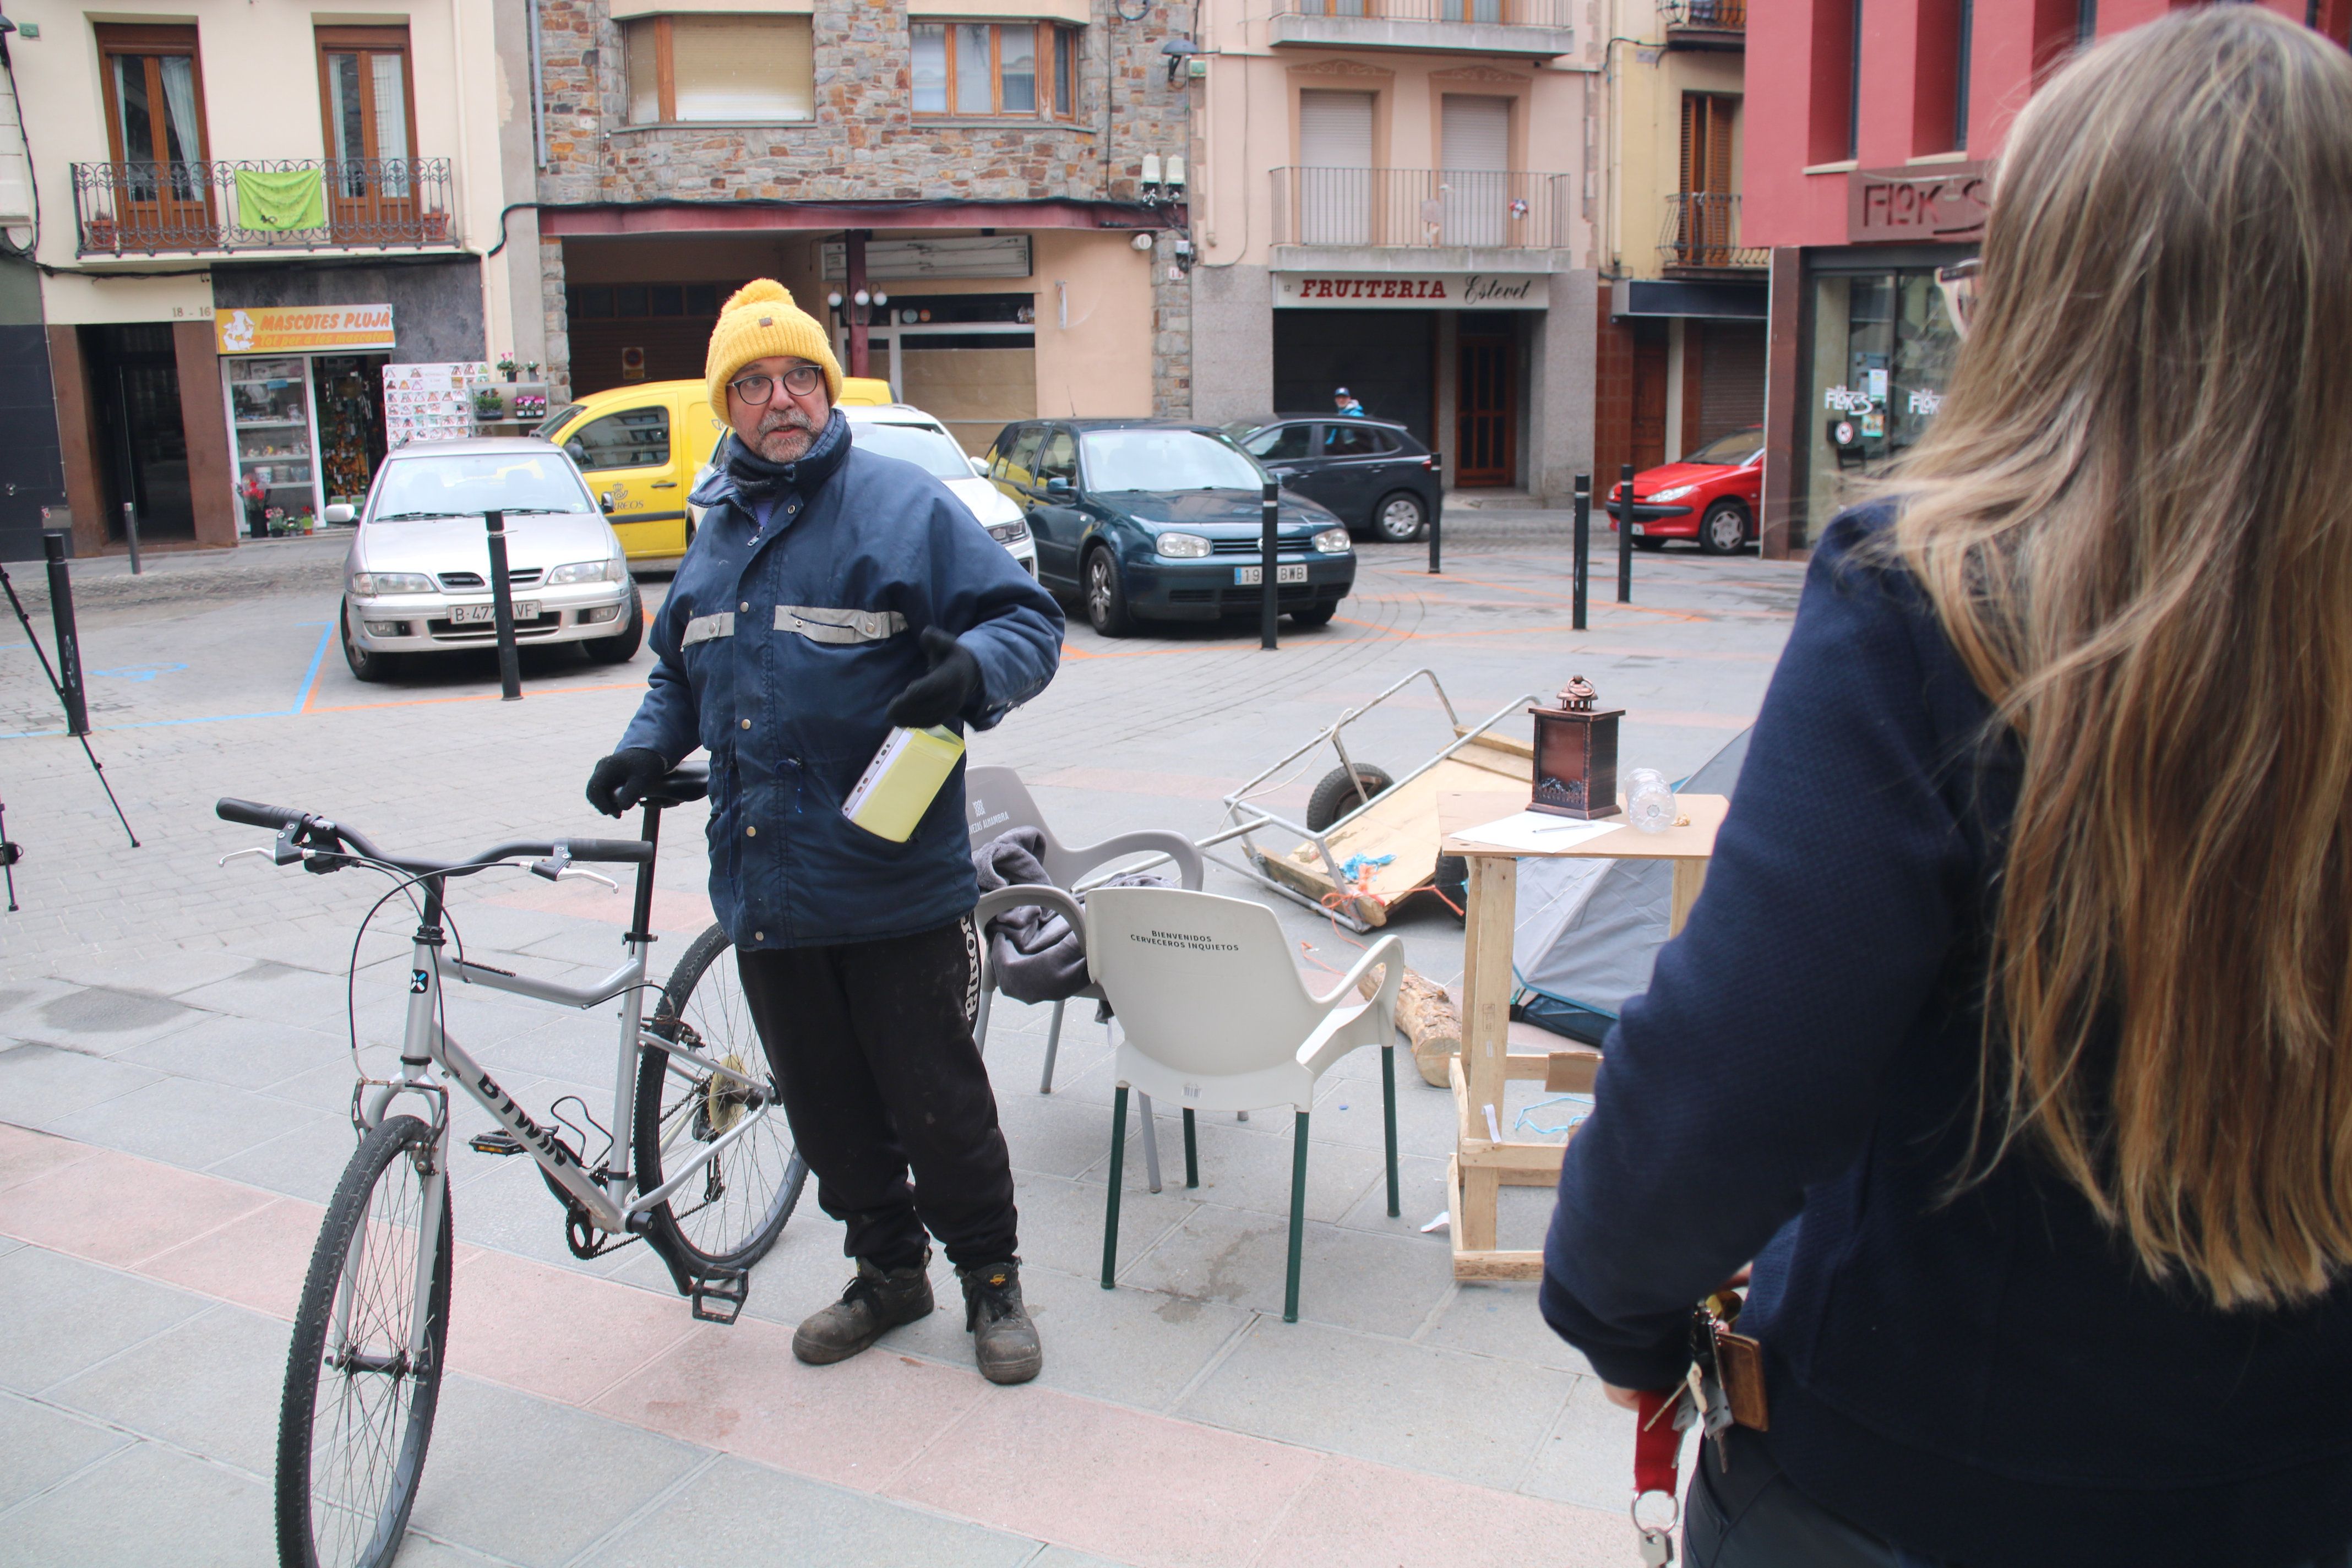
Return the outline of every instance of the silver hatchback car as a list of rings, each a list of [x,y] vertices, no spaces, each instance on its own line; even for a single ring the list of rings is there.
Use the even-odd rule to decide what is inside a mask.
[[[646,616],[621,546],[568,455],[538,437],[504,437],[415,444],[389,454],[375,478],[346,561],[341,639],[351,671],[363,682],[385,679],[410,656],[493,646],[495,632],[484,512],[497,509],[506,519],[508,562],[518,644],[579,642],[590,658],[613,664],[628,661],[641,647]]]

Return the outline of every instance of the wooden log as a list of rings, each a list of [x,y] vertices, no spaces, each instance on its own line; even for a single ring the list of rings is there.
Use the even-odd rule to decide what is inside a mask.
[[[1410,1041],[1413,1058],[1426,1083],[1442,1088],[1448,1086],[1448,1063],[1460,1052],[1462,1029],[1458,1011],[1445,990],[1408,967],[1401,979],[1398,995],[1398,1024]],[[1368,999],[1377,992],[1376,971],[1359,981],[1359,989]]]

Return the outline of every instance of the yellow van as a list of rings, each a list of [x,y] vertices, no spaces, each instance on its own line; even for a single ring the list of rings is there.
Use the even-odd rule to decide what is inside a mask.
[[[702,380],[677,380],[639,384],[593,393],[557,410],[538,426],[538,433],[565,448],[584,475],[594,496],[610,499],[609,520],[633,564],[681,558],[691,538],[687,495],[728,427],[712,411]],[[886,405],[893,401],[887,381],[845,377],[842,403]]]
[[[608,518],[631,563],[673,560],[684,555],[689,536],[686,497],[696,474],[707,463],[726,426],[713,415],[702,380],[646,382],[590,394],[557,410],[537,431],[566,449],[600,500],[609,499]]]

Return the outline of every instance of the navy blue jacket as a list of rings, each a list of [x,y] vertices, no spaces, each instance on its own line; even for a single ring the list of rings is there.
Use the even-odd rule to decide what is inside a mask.
[[[856,449],[838,412],[760,519],[738,497],[722,447],[717,467],[691,498],[708,510],[650,632],[656,660],[646,696],[620,745],[652,749],[674,765],[700,745],[710,754],[710,892],[716,914],[739,949],[780,948],[885,938],[933,929],[971,910],[977,900],[959,766],[908,842],[893,844],[846,821],[840,808],[888,732],[887,705],[929,666],[918,639],[928,626],[950,630],[978,660],[983,681],[961,720],[982,730],[1044,689],[1056,670],[1064,621],[1059,607],[937,479],[909,462]]]
[[[2154,1283],[2042,1155],[2019,1148],[1984,1182],[1944,1202],[1974,1116],[1991,895],[2018,784],[2014,749],[1983,741],[1989,710],[1909,574],[1853,555],[1885,517],[1867,513],[1833,522],[1814,556],[1792,635],[1769,691],[1700,900],[1606,1042],[1593,1113],[1568,1148],[1546,1254],[1543,1313],[1613,1384],[1654,1389],[1680,1379],[1689,1305],[1753,1258],[1756,1282],[1741,1325],[1764,1343],[1772,1451],[1803,1493],[1900,1545],[1948,1563],[2274,1568],[2352,1542],[2352,1280],[2297,1310],[2221,1313],[2183,1286]]]

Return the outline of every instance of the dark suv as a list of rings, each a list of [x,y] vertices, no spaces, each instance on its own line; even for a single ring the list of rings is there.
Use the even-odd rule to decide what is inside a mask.
[[[1393,543],[1418,540],[1442,503],[1441,461],[1401,424],[1367,417],[1298,415],[1238,421],[1224,426],[1224,430],[1286,488],[1313,498],[1342,518],[1351,530]]]
[[[1038,579],[1049,588],[1077,596],[1094,629],[1109,637],[1128,635],[1145,618],[1206,620],[1259,609],[1263,471],[1233,443],[1213,430],[1164,419],[1028,420],[1004,426],[987,455],[990,479],[1024,508],[1036,546]],[[1297,624],[1317,626],[1328,622],[1352,585],[1355,563],[1348,531],[1339,518],[1309,500],[1285,493],[1277,517],[1277,603]]]

